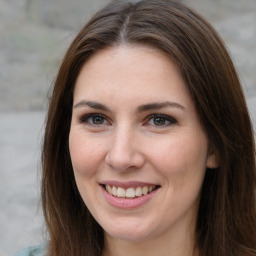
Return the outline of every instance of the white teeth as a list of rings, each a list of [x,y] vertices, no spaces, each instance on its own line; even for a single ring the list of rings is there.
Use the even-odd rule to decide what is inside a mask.
[[[125,196],[128,198],[134,198],[135,196],[135,192],[134,188],[128,188],[127,190],[126,188],[126,192]]]
[[[132,187],[125,189],[121,187],[117,187],[106,184],[105,187],[108,192],[114,196],[121,198],[132,198],[139,197],[145,195],[146,195],[151,192],[157,187],[155,186],[148,186],[138,187],[134,188]]]
[[[141,187],[137,187],[136,189],[136,193],[135,193],[137,197],[142,196],[142,188]]]
[[[111,187],[111,186],[107,184],[106,186],[106,190],[111,194],[112,194]]]
[[[149,194],[148,193],[148,187],[146,186],[145,185],[142,189],[142,191],[143,195]]]
[[[114,185],[112,188],[112,195],[117,196],[117,189]]]
[[[125,196],[126,192],[125,194],[125,189],[120,187],[118,187],[117,190],[117,197],[125,197]]]

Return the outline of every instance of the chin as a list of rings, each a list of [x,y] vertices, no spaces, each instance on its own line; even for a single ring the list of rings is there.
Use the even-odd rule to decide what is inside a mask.
[[[139,242],[148,240],[154,233],[154,231],[153,230],[149,230],[148,228],[150,225],[145,226],[133,225],[131,223],[126,226],[124,225],[116,225],[116,227],[110,226],[112,227],[107,227],[104,230],[106,234],[106,235],[119,240],[123,240],[133,242]]]

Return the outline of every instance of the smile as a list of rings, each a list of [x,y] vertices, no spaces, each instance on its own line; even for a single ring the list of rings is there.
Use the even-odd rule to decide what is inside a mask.
[[[107,192],[115,197],[122,198],[135,198],[144,196],[150,193],[158,188],[158,186],[146,186],[130,187],[126,188],[114,186],[112,186],[108,184],[107,184],[103,186]]]

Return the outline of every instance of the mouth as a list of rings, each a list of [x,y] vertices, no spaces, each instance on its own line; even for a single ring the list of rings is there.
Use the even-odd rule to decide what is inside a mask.
[[[102,187],[111,195],[118,198],[125,198],[130,199],[139,198],[147,195],[160,188],[160,186],[158,185],[147,185],[132,187],[123,188],[125,187],[114,186],[109,184],[101,184]]]

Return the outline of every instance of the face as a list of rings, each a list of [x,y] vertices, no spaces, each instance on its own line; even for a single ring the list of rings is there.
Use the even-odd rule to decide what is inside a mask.
[[[156,49],[140,46],[120,46],[120,47],[104,49],[93,56],[85,63],[77,79],[74,92],[74,102],[69,140],[70,153],[77,186],[86,206],[97,221],[105,231],[107,237],[132,241],[144,241],[180,233],[190,230],[194,226],[197,213],[201,187],[207,167],[213,168],[216,164],[215,155],[210,153],[207,137],[200,123],[195,108],[182,77],[173,62],[163,53]]]

